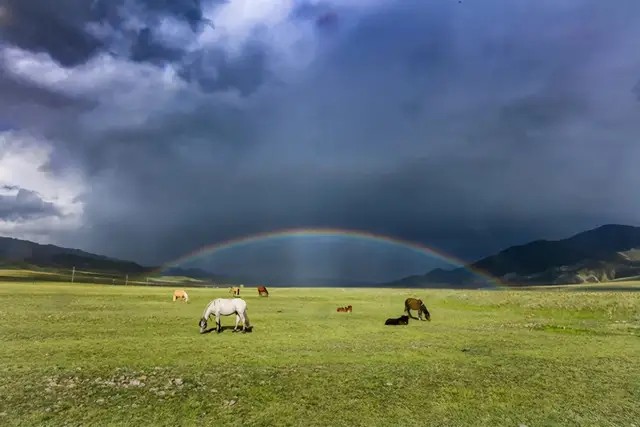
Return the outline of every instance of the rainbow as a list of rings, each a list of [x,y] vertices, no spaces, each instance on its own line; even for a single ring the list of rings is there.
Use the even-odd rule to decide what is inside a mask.
[[[160,274],[165,270],[196,259],[205,255],[211,255],[222,251],[270,240],[280,240],[294,238],[317,237],[341,237],[352,238],[367,241],[386,244],[410,250],[463,268],[487,280],[492,284],[500,286],[500,281],[496,278],[483,271],[471,267],[464,261],[444,252],[419,243],[391,236],[353,229],[327,228],[289,228],[253,234],[235,238],[207,245],[164,264],[151,274]]]

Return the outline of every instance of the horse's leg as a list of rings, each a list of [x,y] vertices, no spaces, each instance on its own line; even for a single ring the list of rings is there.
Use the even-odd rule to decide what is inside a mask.
[[[221,332],[220,315],[219,313],[216,313],[216,327],[217,333],[219,333]]]
[[[409,318],[417,319],[415,318],[417,317],[414,317],[411,313],[411,311],[409,305],[406,305],[406,312]]]
[[[413,317],[410,310],[410,306],[407,304],[405,304],[405,311],[410,318],[414,318],[415,320],[415,317]]]
[[[242,332],[245,333],[246,331],[246,324],[247,324],[245,315],[243,314],[245,313],[238,313],[238,317],[239,317],[242,323]]]
[[[236,315],[236,317],[235,326],[233,330],[233,332],[237,332],[238,328],[238,325],[240,320],[240,316],[237,312]]]

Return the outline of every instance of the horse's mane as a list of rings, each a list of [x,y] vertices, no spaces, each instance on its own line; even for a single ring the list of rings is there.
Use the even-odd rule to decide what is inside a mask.
[[[216,300],[218,298],[211,300],[206,306],[203,312],[202,317],[202,318],[206,320],[206,314],[209,309],[213,304]]]

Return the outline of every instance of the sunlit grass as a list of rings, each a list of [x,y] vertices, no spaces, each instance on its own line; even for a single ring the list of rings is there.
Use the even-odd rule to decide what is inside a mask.
[[[454,426],[537,426],[542,425],[583,426],[629,426],[640,421],[640,292],[483,291],[344,289],[269,289],[270,297],[261,299],[252,288],[243,289],[254,331],[248,334],[198,334],[198,320],[209,299],[228,295],[227,289],[189,289],[190,303],[171,302],[172,288],[26,283],[0,283],[0,425],[155,425]],[[384,327],[384,319],[401,315],[404,299],[410,295],[423,298],[432,314],[432,322],[411,321],[408,327]],[[336,313],[336,307],[352,304],[354,313]],[[223,325],[232,326],[233,318],[223,318]]]
[[[53,271],[39,271],[24,269],[6,269],[0,268],[0,276],[4,277],[25,278],[33,278],[34,280],[41,279],[46,279],[52,277],[57,277],[61,276],[61,273]]]
[[[183,276],[156,276],[158,277],[153,277],[149,280],[168,283],[178,283],[193,282],[195,283],[202,282],[201,280],[189,277]]]

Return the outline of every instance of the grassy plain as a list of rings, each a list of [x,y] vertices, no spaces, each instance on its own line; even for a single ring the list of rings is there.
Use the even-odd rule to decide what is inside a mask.
[[[226,289],[189,289],[190,303],[171,302],[172,288],[134,287],[28,282],[0,282],[0,425],[103,425],[358,426],[625,426],[640,425],[640,292],[572,291],[553,289],[529,291],[465,291],[365,289],[270,289],[270,298],[259,298],[255,289],[243,289],[254,331],[247,334],[198,334],[197,322],[209,299],[228,295]],[[411,321],[408,327],[384,327],[385,318],[400,316],[405,297],[423,297],[432,314],[432,322]],[[336,307],[353,304],[353,313],[336,313]],[[233,325],[233,317],[223,318],[223,326]]]

